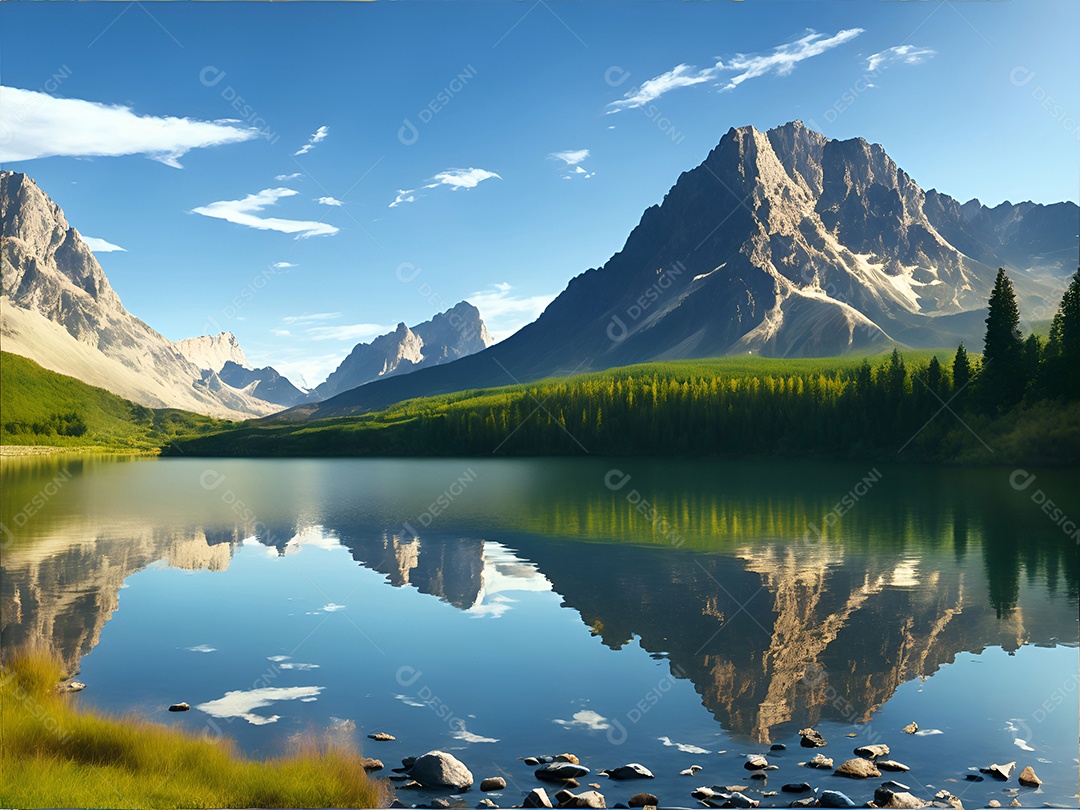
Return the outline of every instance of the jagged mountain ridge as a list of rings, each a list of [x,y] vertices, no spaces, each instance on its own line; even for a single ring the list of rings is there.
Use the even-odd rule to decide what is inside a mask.
[[[216,335],[205,335],[176,341],[174,344],[185,357],[201,369],[220,372],[227,362],[232,362],[245,368],[249,367],[248,361],[235,335],[230,331],[224,331]]]
[[[283,407],[290,407],[308,400],[308,393],[298,388],[273,367],[254,368],[250,366],[242,348],[232,331],[225,331],[215,335],[205,335],[178,341],[174,344],[190,361],[205,371],[214,372],[228,385],[254,398]]]
[[[228,418],[244,418],[269,414],[279,408],[226,385],[214,371],[204,371],[187,359],[177,346],[127,311],[79,232],[69,224],[60,208],[25,174],[0,171],[0,307],[4,350],[27,357],[48,369],[106,389],[135,402],[152,407],[172,407]]]
[[[1073,202],[1044,207],[1028,203],[987,214],[989,226],[972,226],[974,206],[966,208],[935,191],[928,194],[878,146],[862,139],[832,140],[794,121],[763,133],[750,126],[731,129],[698,167],[682,174],[661,203],[647,209],[623,246],[606,264],[576,276],[537,320],[500,344],[453,363],[390,380],[378,380],[315,405],[301,406],[282,417],[299,419],[363,412],[406,399],[647,361],[751,353],[773,356],[823,356],[882,350],[897,344],[922,348],[981,342],[985,306],[998,264],[1025,270],[1042,262],[1041,256],[1071,244],[1075,257],[1080,210]],[[1014,277],[1022,307],[1043,306],[1057,294],[1054,287],[1026,274]],[[944,234],[967,236],[968,253],[951,243]]]
[[[374,380],[445,363],[473,354],[490,346],[492,341],[476,307],[463,300],[452,308],[436,315],[430,320],[410,328],[402,321],[394,331],[378,337],[368,343],[357,344],[328,379],[314,390],[314,399],[324,399]]]

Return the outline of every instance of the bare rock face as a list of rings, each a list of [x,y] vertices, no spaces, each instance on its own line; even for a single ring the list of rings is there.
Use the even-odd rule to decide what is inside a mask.
[[[213,372],[204,372],[171,342],[127,311],[78,231],[70,226],[60,208],[25,174],[0,171],[0,303],[4,350],[28,357],[48,369],[71,376],[149,407],[173,407],[228,418],[268,415],[280,408],[228,386]]]

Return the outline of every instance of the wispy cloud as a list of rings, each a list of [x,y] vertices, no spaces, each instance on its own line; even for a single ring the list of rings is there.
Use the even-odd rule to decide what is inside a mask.
[[[936,55],[936,50],[906,44],[891,47],[870,56],[867,60],[867,71],[874,72],[893,63],[910,64],[908,65],[919,64]]]
[[[420,187],[424,189],[433,189],[445,185],[454,190],[476,188],[482,181],[490,179],[503,179],[498,174],[487,170],[476,168],[466,169],[448,169],[433,176],[430,182]],[[406,202],[413,202],[417,199],[415,195],[416,189],[398,189],[397,198],[388,206],[392,208]]]
[[[341,312],[327,312],[321,313],[306,314],[294,316],[287,316],[282,319],[285,323],[298,325],[314,323],[337,319],[343,316]]]
[[[266,217],[258,216],[264,209],[283,198],[296,195],[296,191],[288,188],[264,189],[256,194],[250,194],[240,200],[231,200],[219,201],[195,208],[193,212],[204,216],[221,219],[237,224],[260,230],[270,230],[294,234],[299,238],[314,236],[332,235],[338,233],[338,228],[322,222]]]
[[[313,340],[332,340],[362,342],[370,340],[380,335],[393,331],[394,327],[384,325],[363,323],[321,327],[312,327],[305,330],[304,335]]]
[[[654,101],[673,89],[701,84],[716,86],[722,91],[732,90],[747,80],[770,74],[781,76],[789,75],[800,62],[824,53],[859,36],[864,28],[843,29],[830,37],[811,31],[795,41],[778,46],[765,53],[748,55],[738,54],[728,60],[718,59],[713,66],[701,69],[685,64],[680,64],[668,71],[644,82],[638,87],[626,93],[624,98],[608,104],[609,113],[641,107]]]
[[[304,177],[301,172],[295,172],[288,174],[282,174],[275,176],[275,180],[280,181],[288,181]]]
[[[465,298],[480,310],[481,316],[495,342],[501,341],[537,318],[556,296],[554,294],[548,295],[519,296],[512,293],[513,287],[507,283],[495,283],[488,289],[472,293]]]
[[[297,265],[293,263],[285,261],[280,261],[272,264],[272,267],[279,269],[283,269],[296,267]]]
[[[259,135],[258,129],[237,127],[234,122],[202,121],[183,117],[138,115],[129,107],[69,98],[58,98],[40,92],[0,86],[0,163],[56,156],[91,157],[141,154],[174,168],[183,168],[178,160],[190,150],[252,140]]]
[[[117,252],[126,252],[126,249],[118,245],[111,243],[104,239],[83,235],[81,235],[82,241],[89,247],[91,251],[96,253]]]
[[[578,150],[568,150],[550,153],[548,158],[563,162],[563,178],[568,179],[579,178],[584,179],[591,178],[596,173],[589,171],[579,164],[591,155],[589,149],[580,149]]]
[[[345,205],[342,201],[330,196],[316,198],[316,202],[323,205],[339,207]]]
[[[316,132],[312,134],[307,143],[302,146],[299,150],[293,153],[296,156],[302,155],[311,151],[315,145],[324,140],[328,135],[328,126],[319,126]]]

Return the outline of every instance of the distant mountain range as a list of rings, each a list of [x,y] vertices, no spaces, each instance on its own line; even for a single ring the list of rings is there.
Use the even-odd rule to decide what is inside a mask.
[[[411,329],[402,324],[395,331],[355,347],[330,378],[315,391],[302,391],[272,367],[252,368],[235,336],[230,331],[171,342],[127,311],[77,230],[70,226],[60,208],[26,175],[0,172],[0,223],[2,278],[1,302],[3,349],[32,359],[48,369],[106,389],[139,404],[155,407],[173,407],[236,420],[264,415],[352,388],[373,380],[458,359],[492,344],[477,308],[465,302]]]
[[[763,133],[750,126],[730,129],[699,167],[682,174],[660,204],[648,208],[622,248],[605,265],[576,276],[537,320],[498,345],[452,363],[370,383],[285,413],[284,418],[299,419],[360,413],[410,398],[506,384],[648,361],[748,353],[779,357],[836,355],[883,350],[895,345],[922,348],[953,346],[962,340],[977,351],[981,344],[987,300],[998,265],[1011,270],[1022,308],[1052,314],[1064,285],[1057,280],[1074,271],[1080,244],[1080,208],[1070,201],[1046,206],[1028,202],[987,208],[976,200],[963,204],[937,191],[926,192],[878,146],[861,139],[831,140],[796,121]]]

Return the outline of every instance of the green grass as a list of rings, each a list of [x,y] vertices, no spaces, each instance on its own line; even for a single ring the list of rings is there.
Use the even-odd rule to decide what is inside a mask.
[[[343,743],[308,735],[294,742],[290,754],[265,761],[247,759],[227,739],[209,740],[136,718],[118,718],[78,708],[78,695],[60,695],[55,688],[64,674],[56,658],[36,650],[13,657],[0,677],[0,722],[4,748],[0,768],[0,807],[218,808],[227,807],[385,807],[393,797],[386,782],[368,778],[359,754]]]
[[[193,436],[227,428],[234,423],[175,409],[154,409],[133,403],[105,390],[43,368],[32,360],[6,352],[0,352],[0,444],[46,446],[138,452],[156,452],[179,436]]]

